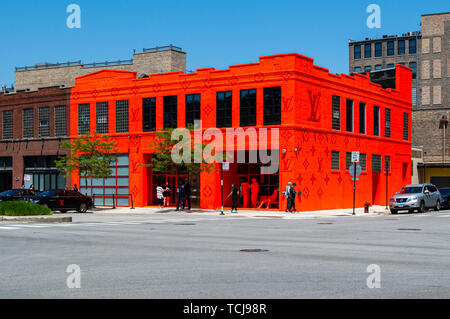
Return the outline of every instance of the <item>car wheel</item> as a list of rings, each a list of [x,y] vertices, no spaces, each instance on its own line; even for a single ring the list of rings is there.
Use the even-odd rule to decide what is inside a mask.
[[[394,209],[390,209],[391,214],[397,214],[398,211]]]
[[[79,207],[77,211],[80,213],[86,213],[88,209],[87,205],[85,203],[81,203],[79,206]]]
[[[420,206],[418,212],[420,213],[424,213],[425,211],[425,205],[424,201],[421,201]]]
[[[435,211],[439,211],[440,209],[440,202],[441,201],[437,200],[436,205],[434,208]]]

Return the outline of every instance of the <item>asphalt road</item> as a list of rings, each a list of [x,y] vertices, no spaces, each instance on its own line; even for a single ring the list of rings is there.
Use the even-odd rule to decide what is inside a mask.
[[[227,216],[160,215],[74,214],[74,222],[70,224],[34,224],[0,223],[0,298],[450,298],[450,210],[420,214],[379,215],[297,219]],[[80,266],[80,288],[67,288],[67,278],[75,273],[67,273],[67,267],[74,264]],[[373,264],[380,269],[380,288],[368,288],[367,277],[375,275],[366,268]],[[261,249],[266,251],[242,253],[241,249]]]

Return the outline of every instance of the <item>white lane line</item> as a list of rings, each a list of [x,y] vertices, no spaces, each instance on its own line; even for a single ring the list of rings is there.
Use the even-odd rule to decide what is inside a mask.
[[[0,226],[0,229],[10,230],[17,229],[21,229],[17,227],[8,226],[2,227],[4,226]]]
[[[16,227],[23,228],[21,227],[28,228],[41,228],[50,227],[46,225],[12,225],[12,227]]]

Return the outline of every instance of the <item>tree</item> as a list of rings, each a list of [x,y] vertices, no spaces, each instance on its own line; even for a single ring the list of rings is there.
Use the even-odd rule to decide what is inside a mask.
[[[106,178],[112,173],[109,166],[117,160],[116,155],[118,151],[116,148],[116,141],[112,141],[105,135],[97,135],[95,132],[91,135],[82,135],[78,136],[73,140],[61,143],[59,147],[66,149],[70,152],[70,156],[60,156],[56,161],[56,166],[64,175],[69,176],[73,171],[78,172],[79,176],[84,176],[86,186],[88,177],[101,178]]]

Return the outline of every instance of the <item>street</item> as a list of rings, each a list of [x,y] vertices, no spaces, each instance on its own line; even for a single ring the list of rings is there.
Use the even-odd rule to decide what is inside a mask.
[[[429,211],[423,214],[376,215],[318,217],[290,219],[255,216],[251,218],[229,213],[225,216],[178,214],[71,214],[74,222],[65,224],[0,223],[0,298],[262,298],[450,298],[450,211]],[[79,288],[68,288],[67,280],[71,273],[66,271],[69,265],[77,265],[81,271]],[[380,288],[368,288],[367,279],[372,273],[367,267],[374,264],[380,267]]]

